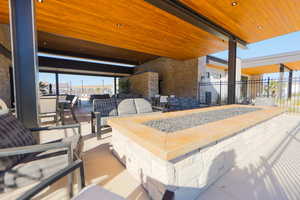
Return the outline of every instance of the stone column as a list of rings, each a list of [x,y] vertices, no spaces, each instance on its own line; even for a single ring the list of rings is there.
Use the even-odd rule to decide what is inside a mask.
[[[197,90],[197,99],[198,101],[203,102],[204,99],[201,98],[205,98],[205,92],[204,87],[201,88],[200,84],[205,81],[205,77],[207,65],[206,66],[207,62],[207,57],[205,56],[201,57],[199,57],[198,60],[198,73]]]
[[[10,76],[9,69],[11,65],[11,60],[0,52],[0,97],[7,105],[9,108],[11,105],[11,93]],[[9,27],[8,25],[0,24],[0,45],[1,45],[6,49],[10,51],[10,38]]]
[[[241,81],[241,77],[242,73],[241,72],[242,60],[239,58],[237,58],[236,61],[236,101],[238,104],[241,96],[241,88],[242,84]]]

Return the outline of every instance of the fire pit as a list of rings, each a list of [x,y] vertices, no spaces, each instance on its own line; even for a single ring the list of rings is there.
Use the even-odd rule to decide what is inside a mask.
[[[199,193],[231,169],[234,163],[233,155],[235,151],[239,151],[239,146],[246,140],[255,141],[256,135],[254,134],[242,135],[245,130],[274,117],[282,113],[281,109],[274,107],[265,107],[237,105],[230,105],[166,113],[161,113],[138,116],[111,119],[108,123],[112,128],[112,138],[113,152],[124,164],[129,172],[140,181],[153,199],[160,199],[167,188],[174,191],[176,197],[190,195],[187,199],[192,199],[199,195]]]

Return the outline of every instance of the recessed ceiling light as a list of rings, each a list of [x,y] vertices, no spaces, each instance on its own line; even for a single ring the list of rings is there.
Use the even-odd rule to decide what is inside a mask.
[[[44,0],[37,0],[39,4],[40,3],[43,3]]]
[[[238,4],[238,2],[236,1],[234,1],[230,4],[233,6],[237,6]]]
[[[259,26],[258,24],[257,29],[261,30],[263,28],[260,24]]]

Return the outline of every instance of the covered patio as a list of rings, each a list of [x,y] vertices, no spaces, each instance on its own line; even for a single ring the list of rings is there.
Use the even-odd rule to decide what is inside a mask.
[[[5,0],[0,2],[0,70],[0,78],[0,97],[10,107],[15,106],[14,115],[27,132],[41,131],[36,137],[39,145],[63,139],[57,146],[66,148],[68,165],[58,178],[47,177],[24,187],[0,191],[0,198],[7,199],[67,199],[75,196],[75,199],[92,199],[81,187],[94,185],[102,186],[93,197],[101,195],[105,199],[245,199],[245,195],[248,199],[298,199],[300,195],[298,186],[300,182],[297,156],[300,119],[298,115],[287,115],[282,109],[267,105],[232,105],[239,103],[241,74],[248,74],[251,79],[260,74],[278,70],[278,64],[265,61],[264,65],[258,66],[254,60],[242,62],[237,56],[237,48],[246,48],[249,44],[300,30],[300,2],[292,1],[256,1],[255,6],[251,0],[240,1],[152,0],[144,0],[92,1],[84,2],[72,0]],[[109,104],[103,103],[102,107],[109,108],[106,122],[109,127],[102,128],[103,112],[95,109],[95,103],[84,103],[73,111],[78,118],[78,124],[68,119],[61,124],[72,130],[47,127],[61,125],[54,123],[42,124],[40,118],[38,76],[39,72],[55,73],[57,86],[59,74],[72,74],[114,77],[114,98],[110,97]],[[188,104],[195,101],[200,105],[202,96],[201,83],[207,75],[206,67],[217,69],[226,70],[226,106],[194,109],[163,113],[153,112],[155,105],[146,103],[158,95],[170,98],[174,95]],[[175,131],[166,131],[165,127],[158,130],[144,124],[150,121],[154,124],[169,126],[170,120],[194,121],[184,128],[180,127]],[[138,93],[138,97],[121,98],[116,86],[119,79],[130,81],[130,95]],[[299,70],[298,61],[285,60],[279,63],[279,72],[290,71],[289,81],[293,80],[293,70]],[[5,144],[0,149],[1,156],[12,156],[20,148],[23,153],[33,153],[26,145],[14,146],[6,155]],[[228,59],[225,61],[208,55],[228,49]],[[68,138],[73,135],[80,137],[75,146],[81,149],[79,157]],[[207,119],[211,115],[217,116],[198,122],[194,118],[203,112]],[[56,86],[56,98],[59,102],[59,90]],[[47,144],[46,151],[52,148],[51,144]],[[121,111],[126,111],[128,115],[120,115]],[[10,120],[14,121],[13,115],[8,114]],[[109,116],[116,109],[117,115]],[[74,176],[69,175],[78,168]],[[1,128],[4,135],[7,128]],[[201,131],[202,127],[211,132]],[[120,108],[123,100],[125,107]],[[292,88],[288,92],[292,96]],[[231,112],[239,113],[233,116]]]

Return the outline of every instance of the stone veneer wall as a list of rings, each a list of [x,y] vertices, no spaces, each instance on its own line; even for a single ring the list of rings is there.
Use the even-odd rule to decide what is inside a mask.
[[[5,101],[5,102],[10,108],[11,96],[10,85],[10,81],[9,68],[11,64],[11,60],[6,57],[0,53],[0,98]],[[8,25],[0,24],[0,43],[6,48],[10,50],[10,38],[9,27]]]
[[[198,68],[198,59],[184,60],[176,60],[168,58],[161,57],[154,60],[148,62],[136,67],[136,72],[150,71],[158,73],[161,86],[161,92],[160,90],[161,95],[175,95],[181,97],[196,97],[197,95]]]
[[[158,73],[154,72],[142,72],[144,73],[139,73],[131,76],[128,78],[130,82],[130,89],[131,93],[136,94],[141,94],[143,97],[148,98],[154,97],[157,93],[158,95]]]

